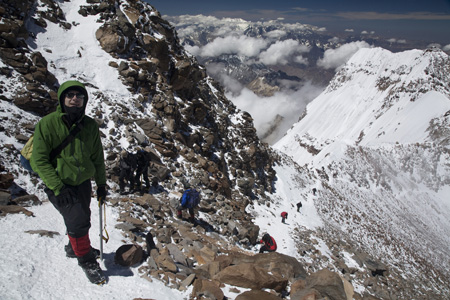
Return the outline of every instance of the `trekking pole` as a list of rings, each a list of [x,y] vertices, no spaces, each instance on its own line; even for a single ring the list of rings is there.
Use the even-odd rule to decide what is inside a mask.
[[[109,240],[109,235],[106,229],[106,211],[105,206],[106,208],[106,203],[103,203],[103,213],[104,221],[103,223],[102,216],[102,198],[100,198],[99,201],[99,221],[100,229],[99,227],[100,247],[100,260],[103,260],[103,241],[104,239],[106,244]],[[103,235],[103,230],[105,231],[106,237],[104,236]]]
[[[99,222],[100,228],[99,228],[100,246],[100,259],[102,262],[103,258],[103,236],[102,232],[103,228],[102,221],[102,202],[100,197],[99,202]]]

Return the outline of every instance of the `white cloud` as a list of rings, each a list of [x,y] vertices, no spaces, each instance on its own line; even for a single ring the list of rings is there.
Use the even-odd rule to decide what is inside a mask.
[[[294,62],[305,65],[308,65],[309,63],[306,57],[301,56],[297,56],[294,58]]]
[[[278,39],[285,36],[287,33],[285,31],[276,29],[278,30],[273,30],[266,33],[265,34],[266,37],[273,39]]]
[[[427,48],[436,48],[440,49],[442,48],[441,44],[437,43],[432,43],[428,45],[427,44]]]
[[[218,56],[224,54],[233,54],[244,55],[250,57],[257,56],[260,52],[260,51],[266,47],[267,43],[265,40],[244,36],[228,36],[224,38],[219,37],[210,43],[202,47],[199,55],[205,57],[213,57]]]
[[[371,47],[367,42],[363,41],[354,42],[342,45],[341,47],[334,49],[329,49],[325,51],[323,58],[317,61],[317,65],[326,69],[337,68],[339,67],[348,61],[352,55],[362,48],[369,48]]]
[[[442,48],[444,52],[445,51],[450,51],[450,44],[447,45]]]
[[[227,94],[227,97],[241,110],[249,112],[254,120],[254,125],[257,130],[258,136],[270,144],[274,143],[283,136],[292,125],[297,122],[301,114],[309,102],[316,97],[323,91],[323,87],[315,86],[309,83],[299,88],[297,83],[298,90],[284,90],[276,93],[271,97],[260,97],[245,87],[238,96]],[[283,118],[274,131],[274,126],[280,115]]]
[[[304,53],[309,51],[309,47],[302,45],[297,41],[290,39],[289,40],[279,41],[273,44],[265,51],[260,54],[259,58],[261,62],[267,65],[271,65],[280,64],[284,65],[288,63],[290,58],[297,53]]]
[[[186,51],[193,55],[194,56],[195,56],[199,55],[201,51],[199,47],[198,46],[194,46],[186,45],[184,47]]]
[[[337,37],[335,37],[328,39],[328,42],[333,43],[337,43],[341,42],[341,39]]]
[[[345,29],[345,32],[354,32],[354,29]]]
[[[387,42],[392,43],[405,44],[406,42],[406,40],[402,39],[398,40],[394,38],[391,38],[387,40]]]
[[[222,85],[226,88],[227,92],[231,93],[233,95],[239,95],[244,87],[239,81],[228,75],[223,71],[227,68],[226,67],[224,63],[211,63],[206,66],[208,67],[207,68],[208,74],[212,75],[216,77],[217,77],[221,84]]]

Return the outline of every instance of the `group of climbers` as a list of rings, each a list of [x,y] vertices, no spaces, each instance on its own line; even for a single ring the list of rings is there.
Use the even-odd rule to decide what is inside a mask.
[[[264,244],[260,249],[259,253],[268,252],[272,252],[276,251],[277,247],[277,245],[274,238],[267,233],[265,233],[259,243],[260,244]],[[285,224],[288,217],[288,213],[284,210],[281,214],[281,219],[282,217],[281,223]],[[296,203],[297,211],[299,213],[302,206],[302,202],[300,201]],[[313,188],[312,191],[313,195],[315,196],[317,192],[317,188]]]
[[[127,151],[123,150],[120,157],[119,163],[120,171],[119,178],[119,182],[120,194],[124,195],[124,194],[137,192],[141,192],[142,188],[141,183],[141,177],[143,177],[147,190],[151,189],[150,188],[150,183],[148,175],[148,170],[151,159],[147,151],[139,149],[136,153],[131,153]],[[124,190],[128,182],[129,188],[128,192]]]

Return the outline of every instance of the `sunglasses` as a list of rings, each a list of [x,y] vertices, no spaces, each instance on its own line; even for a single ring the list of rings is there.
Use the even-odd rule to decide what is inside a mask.
[[[72,99],[74,96],[78,99],[84,99],[85,97],[85,95],[81,93],[70,92],[66,94],[66,98],[68,99]]]

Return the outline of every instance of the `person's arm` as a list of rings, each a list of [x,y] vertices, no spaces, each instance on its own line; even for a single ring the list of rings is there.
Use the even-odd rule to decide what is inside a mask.
[[[53,191],[57,197],[64,185],[57,173],[55,168],[52,164],[49,156],[52,149],[51,135],[45,135],[44,132],[52,132],[50,128],[46,128],[46,122],[39,122],[36,126],[34,135],[32,156],[31,157],[30,162],[33,169],[39,176],[47,187]]]
[[[93,152],[91,155],[91,159],[94,165],[96,170],[94,178],[97,185],[97,186],[106,185],[106,172],[105,167],[103,147],[101,142],[100,133],[97,125],[96,127],[95,134],[93,138],[94,140],[93,148]]]

